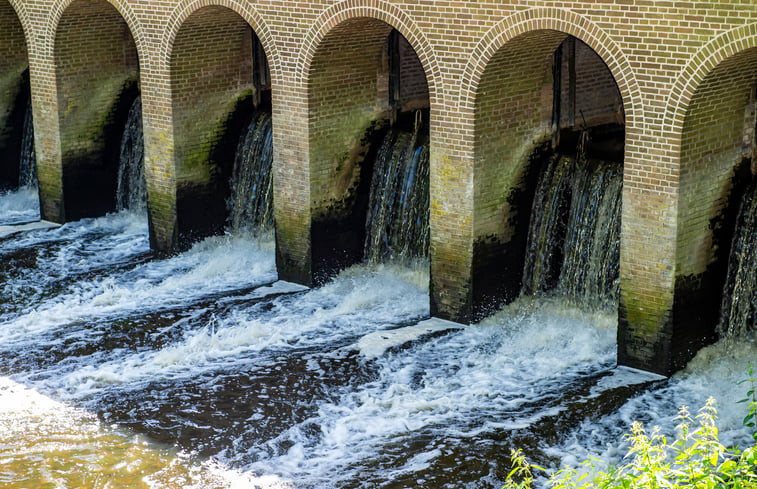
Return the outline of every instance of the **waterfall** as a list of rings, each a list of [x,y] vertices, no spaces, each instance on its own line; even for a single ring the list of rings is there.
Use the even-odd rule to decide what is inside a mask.
[[[138,96],[131,105],[121,142],[116,200],[117,210],[129,209],[134,210],[144,209],[146,205],[146,185],[144,171],[144,152],[142,122],[141,97]]]
[[[719,325],[719,332],[722,337],[742,336],[757,328],[757,180],[751,184],[742,197],[731,247],[726,282],[723,295]]]
[[[553,289],[577,303],[610,305],[616,303],[618,295],[619,259],[622,179],[621,164],[597,160],[581,160],[555,155],[547,163],[541,174],[533,203],[524,270],[523,294],[530,295]]]
[[[574,173],[575,162],[571,158],[554,155],[542,169],[532,206],[532,216],[529,228],[527,251],[524,264],[523,293],[529,295],[544,292],[554,287],[558,279],[563,259],[562,249],[566,232],[566,224],[572,189],[571,181]]]
[[[264,112],[260,112],[255,114],[247,128],[241,135],[237,148],[231,180],[230,196],[227,201],[227,207],[229,211],[228,224],[232,231],[248,228],[271,228],[273,224],[273,211],[272,164],[273,160],[272,143],[272,123],[271,114]]]
[[[559,289],[567,296],[587,302],[599,299],[609,303],[617,303],[619,288],[618,278],[619,272],[620,231],[622,192],[622,177],[621,166],[616,163],[596,160],[580,164],[577,169],[573,184],[573,194],[564,247],[564,259],[560,277]]]
[[[23,132],[21,143],[21,151],[19,163],[19,187],[32,188],[36,188],[37,184],[36,163],[36,155],[34,143],[33,110],[32,109],[31,96],[29,96],[27,103],[24,119]]]
[[[418,129],[412,133],[393,128],[385,137],[376,158],[369,195],[369,204],[366,222],[366,235],[364,247],[364,258],[370,262],[377,262],[387,258],[410,258],[427,256],[429,240],[429,144],[418,144]]]

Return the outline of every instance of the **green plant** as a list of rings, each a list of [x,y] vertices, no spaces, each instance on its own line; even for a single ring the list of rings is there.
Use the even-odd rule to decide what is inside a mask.
[[[598,459],[585,460],[578,469],[568,468],[552,473],[545,486],[556,489],[587,489],[592,488],[653,489],[682,488],[705,489],[757,489],[757,444],[742,450],[735,448],[727,448],[720,443],[715,423],[717,416],[714,399],[710,398],[693,418],[686,405],[681,408],[677,417],[676,437],[670,444],[657,426],[649,434],[641,423],[633,422],[630,432],[625,437],[629,443],[629,449],[622,463],[606,470],[600,468],[602,464]],[[528,464],[521,450],[512,450],[511,455],[513,468],[509,474],[503,489],[531,489],[534,484],[533,470],[546,471],[540,467]],[[755,398],[755,383],[754,367],[750,365],[748,370],[749,376],[743,383],[748,383],[750,388],[743,402],[748,403],[748,414],[744,420],[744,425],[753,428],[757,419],[757,402]],[[754,436],[757,443],[757,431]]]
[[[744,426],[752,428],[753,431],[752,436],[757,443],[757,376],[755,373],[755,368],[753,364],[749,364],[747,370],[748,377],[745,379],[739,382],[739,384],[748,384],[749,388],[745,398],[739,401],[741,403],[747,403],[747,414],[743,421]]]
[[[528,489],[532,487],[534,479],[532,471],[532,467],[544,470],[539,467],[532,465],[528,463],[525,456],[520,449],[511,450],[511,461],[512,469],[508,475],[503,489]]]

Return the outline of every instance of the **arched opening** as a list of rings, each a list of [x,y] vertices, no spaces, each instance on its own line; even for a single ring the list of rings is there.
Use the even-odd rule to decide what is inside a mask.
[[[315,281],[320,282],[340,269],[363,260],[376,261],[426,257],[428,252],[429,92],[425,70],[415,50],[401,33],[385,22],[371,18],[355,18],[344,21],[332,29],[320,43],[311,63],[308,81],[310,182],[312,223],[311,230],[312,268]]]
[[[74,0],[62,14],[55,39],[55,54],[65,214],[66,221],[103,215],[116,209],[121,144],[131,109],[136,104],[136,114],[141,115],[139,103],[139,63],[136,45],[127,23],[118,11],[107,0]],[[141,140],[141,119],[138,128]]]
[[[757,328],[757,218],[755,190],[757,167],[755,163],[755,132],[757,105],[757,48],[752,48],[725,59],[706,75],[695,91],[686,110],[681,138],[680,171],[673,336],[672,345],[675,368],[681,368],[699,348],[721,336],[744,334]]]
[[[481,317],[522,294],[542,294],[557,290],[578,302],[604,302],[617,305],[621,196],[625,125],[622,97],[612,73],[600,56],[581,40],[558,31],[542,30],[523,34],[507,42],[492,56],[481,77],[475,100],[475,194],[472,298],[474,317]]]
[[[271,85],[267,59],[259,38],[250,26],[239,14],[225,7],[209,6],[193,12],[180,27],[174,43],[171,62],[177,190],[177,220],[180,244],[184,245],[199,238],[223,232],[225,226],[270,225],[272,220],[271,189]]]
[[[29,79],[27,47],[23,27],[12,5],[6,1],[0,1],[0,191],[15,189],[19,187],[35,185],[36,179],[33,166],[33,131],[31,123],[31,97]]]

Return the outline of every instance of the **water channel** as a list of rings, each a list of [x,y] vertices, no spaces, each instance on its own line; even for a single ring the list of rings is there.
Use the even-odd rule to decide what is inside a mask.
[[[586,222],[590,213],[601,228],[563,229],[564,240],[586,244],[587,248],[565,245],[550,288],[534,272],[531,288],[516,301],[480,323],[466,327],[429,318],[426,218],[428,187],[416,183],[427,179],[427,143],[415,134],[390,134],[376,166],[387,175],[410,168],[392,191],[372,192],[371,209],[365,255],[377,258],[345,270],[321,287],[309,289],[277,280],[270,215],[270,118],[259,114],[240,141],[240,149],[259,155],[259,170],[250,175],[235,169],[236,179],[254,179],[256,199],[243,196],[238,184],[228,202],[252,206],[231,211],[227,233],[200,241],[184,252],[166,256],[150,252],[142,173],[126,167],[122,187],[132,189],[117,213],[54,227],[23,230],[15,225],[39,219],[34,184],[0,196],[0,391],[0,481],[6,488],[39,487],[484,488],[499,488],[509,469],[509,448],[522,447],[533,461],[551,467],[574,463],[592,453],[612,463],[622,453],[617,442],[633,420],[669,425],[680,405],[701,406],[709,395],[718,399],[722,442],[745,443],[750,435],[741,425],[743,389],[737,386],[757,346],[753,330],[703,349],[686,369],[668,380],[616,366],[617,247],[604,245],[618,239],[620,173],[600,161],[575,169],[576,161],[553,160],[571,166],[553,186],[574,189],[551,207],[568,213],[568,222]],[[529,260],[548,268],[552,234],[532,224],[530,250],[543,250]],[[392,221],[424,226],[391,234]],[[131,133],[131,158],[140,161],[142,151]],[[416,247],[409,253],[397,235],[406,235]],[[576,275],[577,269],[598,276],[593,282]],[[589,309],[586,294],[603,298]],[[551,167],[544,170],[545,179],[560,172]]]

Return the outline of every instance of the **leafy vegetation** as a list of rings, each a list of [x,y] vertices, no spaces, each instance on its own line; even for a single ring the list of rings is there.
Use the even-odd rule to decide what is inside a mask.
[[[710,398],[694,417],[685,405],[680,410],[677,417],[676,438],[670,443],[657,427],[648,432],[640,422],[633,423],[630,432],[625,437],[629,443],[629,449],[621,464],[606,470],[601,469],[601,461],[593,458],[583,462],[579,468],[568,468],[552,473],[545,486],[556,489],[603,489],[607,488],[640,489],[686,488],[701,489],[757,489],[757,379],[754,368],[751,364],[748,370],[748,378],[739,384],[748,384],[747,397],[740,402],[747,403],[747,415],[742,423],[751,429],[755,444],[745,449],[727,448],[720,443],[715,423],[717,416],[714,399]],[[545,471],[543,468],[528,464],[521,450],[513,450],[511,454],[513,467],[503,489],[531,489],[535,483],[534,470]]]

